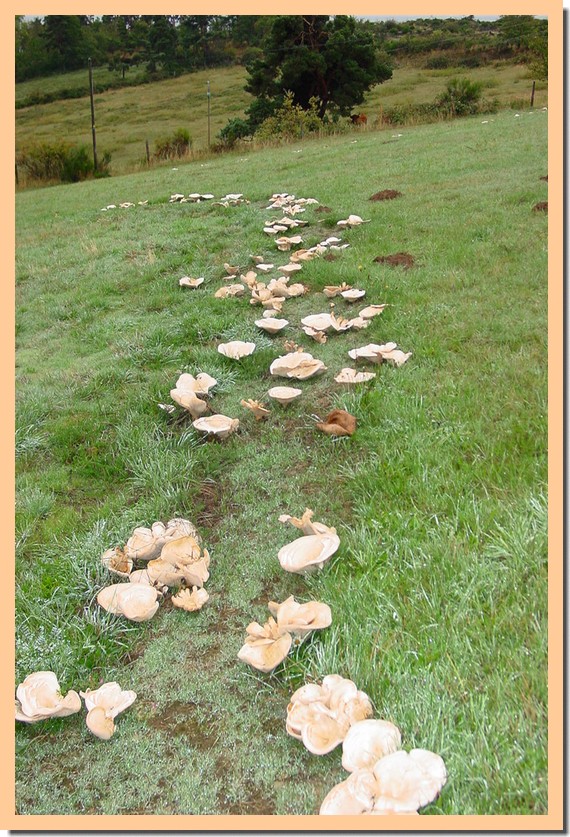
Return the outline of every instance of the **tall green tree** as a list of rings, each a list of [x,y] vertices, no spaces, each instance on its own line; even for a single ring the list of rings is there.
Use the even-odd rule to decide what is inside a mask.
[[[292,93],[295,104],[307,109],[311,100],[317,100],[318,117],[323,117],[327,111],[346,116],[353,107],[362,103],[366,91],[374,85],[391,78],[392,70],[387,59],[378,51],[371,33],[353,17],[345,16],[304,15],[300,16],[276,16],[263,46],[264,55],[249,67],[246,88],[257,100],[248,111],[255,122],[256,114],[279,107],[287,90]]]
[[[86,65],[87,57],[87,47],[83,30],[84,22],[81,15],[50,15],[45,17],[43,31],[45,43],[50,59],[52,70],[68,71],[78,69]]]

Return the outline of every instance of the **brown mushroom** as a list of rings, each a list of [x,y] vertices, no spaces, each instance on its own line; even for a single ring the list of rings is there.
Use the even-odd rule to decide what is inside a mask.
[[[317,422],[316,427],[327,435],[334,436],[350,436],[355,432],[356,426],[356,418],[344,410],[337,409],[328,414],[324,422]]]

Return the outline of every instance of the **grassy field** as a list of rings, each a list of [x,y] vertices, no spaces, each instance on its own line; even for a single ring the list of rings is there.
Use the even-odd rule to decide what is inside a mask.
[[[423,814],[541,814],[547,812],[546,401],[547,216],[531,209],[546,197],[546,112],[535,111],[421,126],[391,133],[370,131],[192,164],[17,194],[17,683],[33,670],[54,669],[64,690],[92,687],[112,678],[139,694],[109,742],[97,741],[86,729],[83,715],[17,728],[17,809],[20,814],[86,813],[313,814],[331,786],[345,777],[338,750],[320,759],[285,732],[286,702],[295,687],[334,672],[350,678],[373,699],[375,714],[400,726],[404,748],[423,747],[443,755],[450,777],[441,795]],[[215,300],[226,260],[247,268],[252,252],[277,261],[276,245],[261,231],[270,194],[283,191],[317,198],[330,212],[307,211],[303,237],[309,246],[336,230],[336,221],[354,212],[371,222],[341,234],[351,246],[334,261],[313,260],[300,273],[310,293],[285,303],[286,335],[326,362],[327,373],[301,384],[303,398],[259,423],[239,405],[242,398],[266,399],[270,361],[284,352],[283,337],[262,337],[254,322],[260,311],[243,300]],[[127,539],[134,527],[177,516],[193,519],[212,555],[209,603],[197,614],[180,613],[166,603],[150,623],[136,624],[102,613],[94,599],[107,580],[99,555]],[[272,675],[261,675],[235,659],[250,620],[266,621],[268,600],[290,595],[329,603],[334,623],[291,654]],[[240,418],[240,431],[222,443],[205,443],[186,419],[174,420],[158,408],[182,371],[202,370],[219,379],[211,400],[213,410]],[[341,548],[319,574],[306,578],[283,573],[275,556],[295,531],[278,523],[279,513],[301,514],[306,506],[341,535]],[[367,303],[390,303],[366,331],[332,337],[321,347],[300,330],[300,317],[328,309],[322,287],[343,281],[365,288]],[[373,383],[349,390],[332,380],[355,346],[392,340],[414,356],[399,370],[382,364]],[[336,406],[348,409],[359,421],[354,437],[334,441],[316,431],[313,418]],[[242,191],[251,203],[237,207],[168,203],[171,193]],[[216,344],[233,337],[257,342],[255,354],[234,365],[219,355]],[[373,262],[374,257],[404,251],[416,259],[410,271]],[[205,276],[203,288],[185,292],[177,284],[183,274]],[[388,202],[368,201],[380,189],[398,189],[403,196]],[[106,204],[142,200],[148,205],[100,212]]]
[[[151,152],[157,140],[171,135],[179,127],[186,127],[192,136],[194,152],[204,152],[208,145],[207,80],[211,82],[210,138],[212,142],[230,118],[242,115],[252,100],[243,88],[247,71],[242,66],[193,73],[171,80],[104,92],[95,97],[97,140],[100,153],[107,151],[111,154],[111,170],[114,175],[147,168],[145,141],[149,142]],[[527,67],[504,64],[474,69],[423,70],[416,67],[397,67],[391,80],[372,89],[361,108],[368,114],[371,128],[383,109],[398,105],[430,103],[443,92],[451,76],[460,75],[482,83],[484,98],[497,99],[504,108],[518,101],[517,108],[529,104],[532,81]],[[92,145],[89,97],[23,108],[16,111],[16,147],[17,153],[34,143],[65,139],[71,142]],[[75,73],[35,82],[26,82],[16,86],[16,99],[28,96],[37,89],[49,91],[61,85],[85,84],[85,74]],[[547,105],[546,83],[538,82],[535,103],[536,108]],[[100,68],[102,84],[110,73]]]

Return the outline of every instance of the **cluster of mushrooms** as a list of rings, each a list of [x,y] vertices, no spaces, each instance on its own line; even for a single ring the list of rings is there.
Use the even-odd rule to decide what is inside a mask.
[[[190,612],[199,610],[209,598],[203,586],[209,577],[210,556],[207,549],[202,549],[199,536],[194,525],[187,519],[175,518],[165,523],[155,521],[150,528],[137,526],[124,546],[111,548],[103,554],[101,561],[111,574],[121,577],[125,581],[104,587],[97,595],[97,602],[104,610],[136,622],[148,621],[157,613],[160,600],[170,588],[177,588],[178,592],[170,598],[174,606]]]
[[[267,208],[283,212],[281,219],[265,221],[264,232],[273,237],[279,251],[288,253],[289,263],[278,266],[259,255],[251,255],[253,267],[241,274],[239,266],[224,263],[225,283],[213,295],[219,298],[235,298],[250,294],[250,304],[263,307],[263,314],[254,324],[268,335],[280,334],[289,324],[290,320],[280,317],[285,300],[304,295],[308,289],[300,282],[290,283],[291,277],[302,269],[303,263],[331,251],[342,251],[350,245],[333,235],[309,248],[291,249],[304,242],[301,234],[283,235],[298,227],[308,226],[308,222],[294,217],[306,211],[307,206],[320,203],[314,198],[298,198],[287,193],[274,193]],[[196,430],[211,437],[226,438],[239,428],[239,419],[220,414],[204,415],[210,408],[195,388],[193,376],[186,374],[180,377],[171,395],[177,404],[190,413]],[[305,334],[319,344],[325,344],[329,335],[367,328],[373,318],[384,311],[386,304],[373,304],[361,309],[356,316],[349,319],[336,315],[331,301],[331,310],[303,317],[300,323]],[[271,363],[269,371],[272,376],[302,381],[327,371],[325,363],[291,341],[285,341],[286,354],[279,356]],[[349,351],[352,360],[364,359],[374,363],[389,362],[399,367],[411,356],[411,352],[403,353],[394,342],[383,345],[373,344]],[[335,410],[322,421],[316,420],[317,429],[332,437],[349,436],[355,431],[356,421],[347,411]],[[366,295],[364,290],[343,283],[324,287],[323,294],[329,299],[340,298],[349,303],[355,303]],[[218,345],[218,352],[231,360],[240,360],[255,352],[256,343],[237,340]],[[268,389],[267,396],[283,406],[291,403],[302,395],[302,389],[290,386],[278,386]],[[346,366],[334,376],[337,383],[353,385],[373,380],[375,372],[361,372]],[[257,421],[267,418],[271,411],[264,403],[251,399],[240,399],[241,406],[251,411]],[[205,278],[184,276],[178,281],[181,287],[198,288],[203,284]],[[337,223],[342,228],[368,223],[355,214]],[[266,282],[259,279],[259,274],[267,274],[275,270],[279,275]],[[170,413],[176,408],[172,405],[159,404]],[[176,396],[187,386],[185,398]]]
[[[123,690],[117,682],[103,683],[98,689],[82,691],[69,690],[65,696],[62,695],[57,677],[53,671],[39,671],[31,674],[16,688],[15,717],[17,721],[31,724],[51,718],[62,718],[79,712],[82,707],[81,698],[84,699],[87,711],[86,724],[91,733],[102,740],[110,740],[115,730],[115,718],[135,701],[137,694],[131,690]]]

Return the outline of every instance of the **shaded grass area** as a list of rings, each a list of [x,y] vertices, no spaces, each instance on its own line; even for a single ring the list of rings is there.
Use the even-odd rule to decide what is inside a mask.
[[[334,672],[353,679],[372,699],[376,713],[401,727],[404,748],[425,747],[443,755],[450,775],[443,794],[424,814],[546,812],[546,223],[531,207],[546,194],[546,119],[538,113],[517,120],[507,112],[485,126],[475,119],[408,130],[398,143],[384,145],[382,133],[333,139],[160,171],[18,196],[17,683],[31,670],[54,669],[63,688],[87,688],[112,678],[139,694],[109,743],[94,740],[80,716],[17,729],[19,813],[316,813],[329,787],[345,777],[337,751],[319,760],[285,733],[287,699],[299,684]],[[106,578],[98,557],[111,545],[124,542],[134,527],[186,515],[196,523],[212,556],[209,605],[194,615],[163,606],[152,622],[137,626],[100,612],[93,600]],[[284,305],[290,324],[283,336],[260,336],[253,322],[262,312],[243,300],[214,300],[227,261],[247,267],[251,252],[285,263],[261,228],[268,196],[276,190],[317,197],[332,213],[308,212],[303,237],[309,246],[334,231],[337,220],[355,212],[371,222],[342,234],[351,245],[337,260],[308,262],[301,272],[310,294]],[[292,595],[329,602],[334,624],[299,648],[271,675],[259,675],[235,659],[250,620],[266,621],[268,601]],[[211,409],[240,418],[240,432],[222,444],[200,440],[185,417],[168,417],[160,408],[181,371],[205,370],[218,379]],[[326,375],[301,383],[303,398],[259,424],[239,406],[241,397],[265,400],[271,359],[283,353],[283,339],[292,339],[326,362]],[[305,579],[282,572],[276,552],[297,534],[276,521],[280,513],[300,514],[307,505],[339,532],[342,547],[320,573]],[[335,336],[319,347],[300,331],[300,317],[329,308],[321,287],[345,281],[366,289],[366,301],[390,304],[366,331]],[[377,379],[354,392],[333,382],[351,347],[391,340],[414,355],[403,368],[375,367]],[[172,191],[244,192],[252,203],[236,208],[167,203]],[[334,441],[315,432],[314,420],[336,406],[355,414],[359,428],[353,438]],[[217,342],[237,338],[257,342],[256,353],[234,364],[217,354]],[[375,256],[408,250],[417,261],[410,271],[373,262]],[[203,288],[188,293],[177,286],[182,274],[205,276]],[[148,198],[148,206],[100,213],[107,203]],[[398,201],[369,202],[370,195],[390,187],[403,192]],[[340,301],[335,309],[346,316],[354,309]]]

